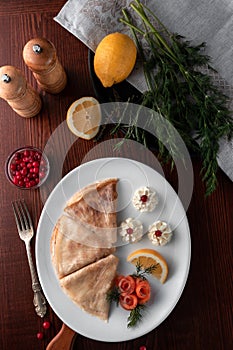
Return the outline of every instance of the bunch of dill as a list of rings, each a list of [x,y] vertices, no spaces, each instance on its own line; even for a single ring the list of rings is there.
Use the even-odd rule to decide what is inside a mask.
[[[133,12],[133,17],[126,9],[122,10],[124,17],[119,20],[130,28],[134,36],[140,58],[143,62],[144,72],[148,89],[141,97],[140,104],[150,108],[166,119],[176,128],[189,150],[197,152],[200,156],[202,161],[202,178],[206,185],[206,195],[210,194],[215,190],[217,183],[217,172],[218,166],[217,159],[219,147],[219,141],[222,137],[231,138],[233,130],[233,122],[231,116],[231,112],[228,108],[228,98],[213,82],[210,76],[203,72],[203,68],[213,69],[209,64],[210,58],[204,54],[205,43],[194,46],[182,36],[170,33],[153,12],[138,0],[129,5]],[[139,143],[145,140],[144,131],[137,128],[137,122],[133,120],[131,124],[127,126],[128,130],[124,138],[130,138],[133,134]],[[174,155],[157,139],[159,154],[162,159],[171,159]],[[170,149],[176,148],[170,133]],[[151,128],[157,127],[152,120],[144,122],[149,123]]]

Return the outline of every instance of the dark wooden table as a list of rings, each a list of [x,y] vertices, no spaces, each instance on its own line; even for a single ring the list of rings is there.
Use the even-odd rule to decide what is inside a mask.
[[[45,349],[50,340],[57,334],[62,324],[50,307],[45,318],[51,322],[51,326],[45,333],[44,340],[37,340],[36,333],[42,330],[43,320],[36,316],[32,302],[31,283],[24,245],[18,237],[11,207],[11,201],[23,197],[27,203],[32,214],[36,227],[43,205],[43,201],[38,190],[22,191],[12,186],[5,177],[4,165],[9,153],[16,148],[28,144],[44,148],[49,137],[65,119],[67,109],[73,101],[83,96],[95,96],[89,74],[87,57],[88,51],[85,45],[55,22],[53,18],[64,4],[66,0],[20,0],[1,0],[0,5],[0,66],[8,64],[16,66],[24,72],[28,81],[40,93],[43,103],[43,107],[39,115],[27,120],[18,116],[4,100],[0,100],[0,118],[1,144],[0,159],[1,163],[0,184],[1,189],[0,244],[0,267],[1,271],[0,294],[1,305],[0,328],[0,350],[26,350]],[[77,335],[75,349],[99,349],[136,350],[143,346],[148,350],[188,350],[199,350],[203,349],[226,350],[232,348],[232,270],[233,186],[228,177],[219,169],[218,176],[218,188],[207,200],[204,195],[205,189],[199,175],[201,166],[199,159],[193,159],[194,177],[194,190],[187,214],[190,226],[192,245],[192,255],[190,271],[186,286],[180,300],[170,315],[157,329],[142,337],[128,342],[110,343],[99,342]],[[27,41],[34,37],[46,37],[54,43],[59,57],[68,75],[68,84],[63,92],[55,96],[40,91],[30,71],[26,68],[22,58],[22,50]],[[93,141],[86,141],[79,139],[72,147],[65,160],[63,167],[63,175],[81,163],[85,155],[97,144]],[[176,175],[165,168],[164,171],[167,179],[176,189],[177,183]],[[66,139],[61,139],[60,144],[53,150],[55,162]],[[49,177],[45,198],[56,183],[56,179]],[[123,156],[136,157],[134,149],[123,149]],[[107,147],[103,144],[103,157],[109,155]],[[105,133],[102,140],[106,140],[110,137]],[[93,151],[92,157],[100,156]],[[31,244],[34,249],[35,238]]]

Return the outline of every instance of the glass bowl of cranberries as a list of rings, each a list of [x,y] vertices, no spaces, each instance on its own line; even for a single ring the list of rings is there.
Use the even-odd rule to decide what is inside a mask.
[[[44,153],[39,149],[31,146],[27,146],[18,149],[13,152],[8,158],[6,164],[6,174],[8,179],[11,183],[19,188],[24,189],[35,189],[39,187],[44,183],[48,176],[49,172],[49,163],[48,159]]]

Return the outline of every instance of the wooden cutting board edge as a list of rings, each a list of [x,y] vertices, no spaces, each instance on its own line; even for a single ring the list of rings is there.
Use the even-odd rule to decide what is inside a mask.
[[[63,323],[61,328],[58,334],[52,339],[48,345],[47,344],[46,350],[72,350],[76,334],[75,332]]]

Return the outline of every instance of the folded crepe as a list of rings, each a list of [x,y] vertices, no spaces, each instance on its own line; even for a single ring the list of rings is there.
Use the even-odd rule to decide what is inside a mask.
[[[114,252],[116,248],[103,248],[96,246],[88,245],[81,243],[86,241],[86,239],[83,239],[83,230],[80,230],[80,227],[75,220],[63,214],[59,219],[53,231],[50,243],[50,249],[52,262],[58,278],[61,278],[69,274]]]
[[[116,220],[117,200],[117,194],[116,187],[118,179],[116,178],[110,178],[100,181],[96,182],[87,186],[73,195],[66,205],[64,209],[66,213],[75,219],[77,219],[83,223],[88,224],[91,226],[103,228],[116,228],[117,224]]]
[[[113,282],[116,275],[116,271],[118,263],[118,258],[112,254],[99,260],[61,279],[60,280],[60,284],[65,293],[71,298],[73,302],[77,304],[81,309],[90,314],[98,317],[102,320],[107,321],[108,319],[110,305],[107,299],[107,294],[112,287]]]
[[[118,179],[114,178],[110,178],[89,185],[79,191],[68,201],[64,210],[66,213],[59,218],[53,230],[50,245],[51,259],[60,284],[66,294],[83,310],[106,321],[108,318],[109,308],[109,304],[107,300],[107,294],[111,287],[115,277],[118,263],[118,258],[111,254],[115,251],[114,244],[117,239],[117,194],[116,187]]]

